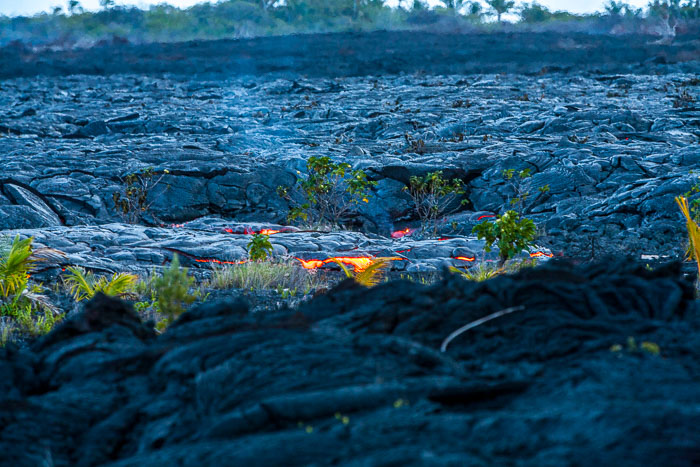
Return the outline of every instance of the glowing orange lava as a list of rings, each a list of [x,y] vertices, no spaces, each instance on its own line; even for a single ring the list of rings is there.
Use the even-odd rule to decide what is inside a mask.
[[[458,256],[457,255],[454,259],[471,262],[475,261],[475,257]]]
[[[551,253],[547,253],[539,251],[538,252],[530,253],[530,257],[552,257],[555,256]]]
[[[344,264],[353,266],[354,270],[358,272],[362,271],[372,264],[373,257],[333,257],[323,260],[314,259],[308,260],[304,260],[300,258],[295,258],[301,262],[303,268],[308,269],[317,269],[322,267],[326,264],[338,261]]]
[[[238,265],[239,264],[243,264],[247,262],[248,262],[248,260],[236,261],[227,261],[215,259],[201,259],[193,258],[195,262],[202,263],[228,264]]]
[[[271,229],[262,229],[258,231],[253,230],[246,227],[243,232],[236,232],[231,228],[224,228],[224,231],[231,234],[235,234],[252,235],[256,234],[267,235],[271,235],[282,232],[281,230]]]
[[[315,269],[320,268],[325,264],[323,260],[319,260],[313,259],[309,260],[305,260],[298,258],[294,258],[301,262],[303,268],[308,269]]]
[[[405,236],[409,236],[417,230],[415,228],[411,228],[407,227],[407,228],[398,231],[392,232],[391,237],[396,239],[401,238]]]
[[[493,214],[485,214],[487,215],[482,215],[477,218],[477,221],[479,221],[485,218],[492,218],[497,216]]]

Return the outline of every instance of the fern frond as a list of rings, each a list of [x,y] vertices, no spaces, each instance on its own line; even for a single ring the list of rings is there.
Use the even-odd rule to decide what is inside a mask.
[[[687,198],[678,195],[675,200],[686,220],[686,226],[690,245],[689,248],[689,257],[693,257],[697,263],[699,278],[700,276],[700,228],[696,222],[692,218],[689,207]]]
[[[353,274],[348,267],[347,267],[339,260],[335,258],[331,258],[331,260],[335,263],[340,266],[340,267],[343,271],[345,273],[346,277],[351,279],[354,278]]]
[[[368,287],[376,286],[383,278],[386,271],[390,265],[390,261],[402,259],[398,257],[378,257],[380,258],[375,258],[369,266],[355,275],[355,281],[359,284]]]
[[[96,293],[93,287],[94,277],[91,273],[85,271],[85,269],[76,266],[76,267],[67,267],[68,274],[65,280],[66,284],[70,286],[70,291],[76,301],[81,301],[87,298],[90,298]]]
[[[136,275],[124,273],[115,273],[109,281],[106,277],[102,277],[99,287],[95,287],[95,292],[101,292],[109,296],[123,296],[132,290],[135,286],[138,279]]]

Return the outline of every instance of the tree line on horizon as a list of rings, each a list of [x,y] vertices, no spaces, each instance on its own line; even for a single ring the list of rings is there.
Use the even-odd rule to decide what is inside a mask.
[[[625,24],[627,32],[648,32],[646,25],[659,23],[658,33],[662,35],[674,34],[678,25],[700,23],[700,0],[653,0],[644,8],[635,8],[622,1],[609,0],[603,11],[590,14],[576,14],[565,11],[553,11],[535,1],[518,3],[513,0],[442,0],[440,5],[430,8],[424,0],[399,0],[397,7],[390,7],[382,0],[227,0],[216,3],[201,3],[184,10],[164,3],[144,9],[116,5],[114,0],[100,0],[101,10],[96,12],[85,11],[78,0],[68,0],[66,7],[55,7],[51,13],[44,13],[29,17],[0,17],[0,45],[13,41],[48,43],[70,43],[119,37],[138,42],[247,37],[307,32],[326,32],[356,30],[395,29],[450,29],[479,28],[487,30],[506,26],[504,17],[518,20],[509,22],[508,26],[586,23]]]

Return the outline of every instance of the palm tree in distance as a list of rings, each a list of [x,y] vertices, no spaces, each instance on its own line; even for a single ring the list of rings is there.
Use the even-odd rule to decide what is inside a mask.
[[[498,22],[500,23],[501,21],[502,14],[506,13],[515,6],[515,2],[512,0],[487,0],[488,5],[496,12]]]

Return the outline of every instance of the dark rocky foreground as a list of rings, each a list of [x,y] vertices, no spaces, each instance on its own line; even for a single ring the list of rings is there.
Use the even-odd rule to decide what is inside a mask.
[[[577,266],[556,263],[478,284],[464,282],[455,276],[429,287],[397,281],[368,290],[347,283],[293,311],[249,314],[244,303],[216,303],[190,311],[158,338],[120,301],[98,297],[48,336],[23,349],[7,348],[0,355],[0,463],[10,466],[63,465],[574,465],[650,465],[691,466],[700,463],[699,415],[700,393],[700,322],[692,284],[680,278],[677,264],[650,270],[624,262]],[[454,339],[444,354],[439,351],[442,340],[454,330],[487,314],[517,305],[525,308],[485,323]]]

